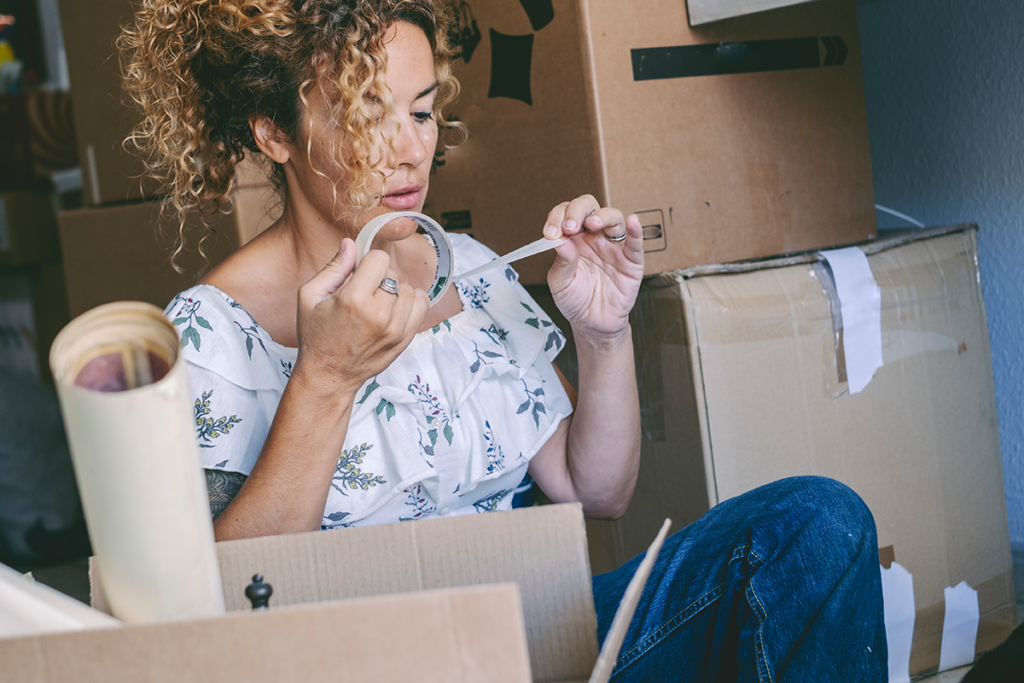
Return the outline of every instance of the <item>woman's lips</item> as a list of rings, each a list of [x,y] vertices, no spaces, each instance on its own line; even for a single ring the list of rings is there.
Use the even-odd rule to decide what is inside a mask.
[[[385,195],[382,203],[390,208],[404,210],[408,210],[416,206],[420,203],[422,196],[422,186],[413,186],[402,188],[392,193]]]

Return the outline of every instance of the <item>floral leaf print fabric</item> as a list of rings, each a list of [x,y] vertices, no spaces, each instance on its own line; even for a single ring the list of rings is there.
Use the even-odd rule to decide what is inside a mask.
[[[483,278],[479,278],[477,283],[469,283],[462,279],[456,283],[457,288],[464,299],[468,300],[469,305],[473,308],[481,308],[490,301],[489,295],[487,291],[491,285]]]
[[[532,458],[572,409],[550,360],[564,344],[555,326],[519,283],[512,268],[495,269],[456,287],[463,310],[418,335],[390,366],[364,383],[353,400],[349,424],[329,482],[321,527],[333,528],[509,509],[512,489],[523,479]],[[259,458],[280,401],[297,361],[297,350],[276,343],[254,317],[228,295],[213,287],[201,284],[177,296],[165,313],[178,331],[189,379],[200,401],[195,416],[202,463],[205,468],[248,475]],[[450,235],[460,268],[475,268],[498,256],[465,235]]]
[[[248,327],[244,327],[237,321],[232,321],[237,325],[239,329],[245,336],[245,343],[248,356],[251,360],[254,346],[254,340],[258,343],[265,353],[269,354],[264,344],[258,331],[258,326],[254,324]]]
[[[213,331],[212,327],[206,319],[198,315],[198,311],[202,304],[200,300],[178,296],[173,303],[182,302],[172,323],[176,327],[187,323],[180,333],[180,345],[182,349],[191,342],[197,352],[201,349],[201,336],[195,326],[201,327]]]
[[[372,487],[386,483],[385,479],[381,476],[367,472],[363,472],[359,466],[363,463],[367,453],[374,446],[364,443],[352,449],[343,452],[339,460],[332,483],[332,487],[342,494],[348,496],[348,490],[360,489],[365,491]]]
[[[211,439],[216,439],[221,436],[226,436],[234,426],[243,420],[236,415],[224,416],[215,419],[207,416],[211,413],[211,398],[213,391],[202,392],[201,397],[196,399],[194,405],[194,416],[196,420],[200,448],[213,448],[216,444],[210,443]]]
[[[408,389],[426,408],[426,422],[431,425],[437,425],[427,431],[432,447],[437,444],[437,426],[443,426],[442,432],[448,444],[451,445],[454,434],[448,414],[442,407],[438,398],[431,393],[429,383],[424,383],[419,375],[416,375],[414,383],[409,384]]]

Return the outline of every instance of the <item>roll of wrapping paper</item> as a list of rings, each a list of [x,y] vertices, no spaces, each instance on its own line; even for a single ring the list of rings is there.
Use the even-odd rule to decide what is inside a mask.
[[[192,401],[176,332],[157,307],[139,302],[119,302],[98,307],[73,320],[56,338],[49,357],[61,405],[73,463],[100,578],[113,615],[126,622],[138,623],[218,615],[225,610],[206,487],[197,447]]]

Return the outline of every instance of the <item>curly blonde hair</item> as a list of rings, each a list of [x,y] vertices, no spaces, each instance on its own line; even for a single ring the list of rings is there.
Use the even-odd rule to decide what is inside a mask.
[[[291,143],[297,140],[309,89],[317,86],[331,107],[331,115],[349,138],[345,156],[335,153],[335,178],[346,177],[345,196],[351,206],[366,207],[373,201],[368,189],[374,176],[384,180],[381,155],[374,155],[388,120],[395,116],[389,91],[384,80],[386,68],[385,34],[398,20],[411,23],[424,30],[433,51],[438,88],[433,112],[440,128],[461,131],[459,123],[444,119],[443,109],[457,97],[458,85],[450,70],[454,51],[448,39],[454,20],[446,0],[141,0],[133,22],[123,28],[119,40],[124,88],[143,116],[125,142],[144,158],[147,174],[162,184],[165,210],[177,217],[179,226],[171,263],[184,250],[186,217],[194,211],[205,217],[228,206],[235,190],[235,169],[248,152],[260,154],[248,122],[255,117],[267,117]],[[270,174],[280,193],[286,192],[283,168],[275,163]],[[393,149],[391,136],[384,136],[385,142]]]

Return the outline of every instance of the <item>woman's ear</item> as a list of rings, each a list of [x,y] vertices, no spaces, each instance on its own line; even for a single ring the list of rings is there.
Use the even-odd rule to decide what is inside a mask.
[[[280,164],[286,163],[290,158],[291,146],[286,142],[287,138],[279,128],[268,118],[264,116],[259,116],[251,118],[249,124],[256,143],[259,148],[267,157]]]

